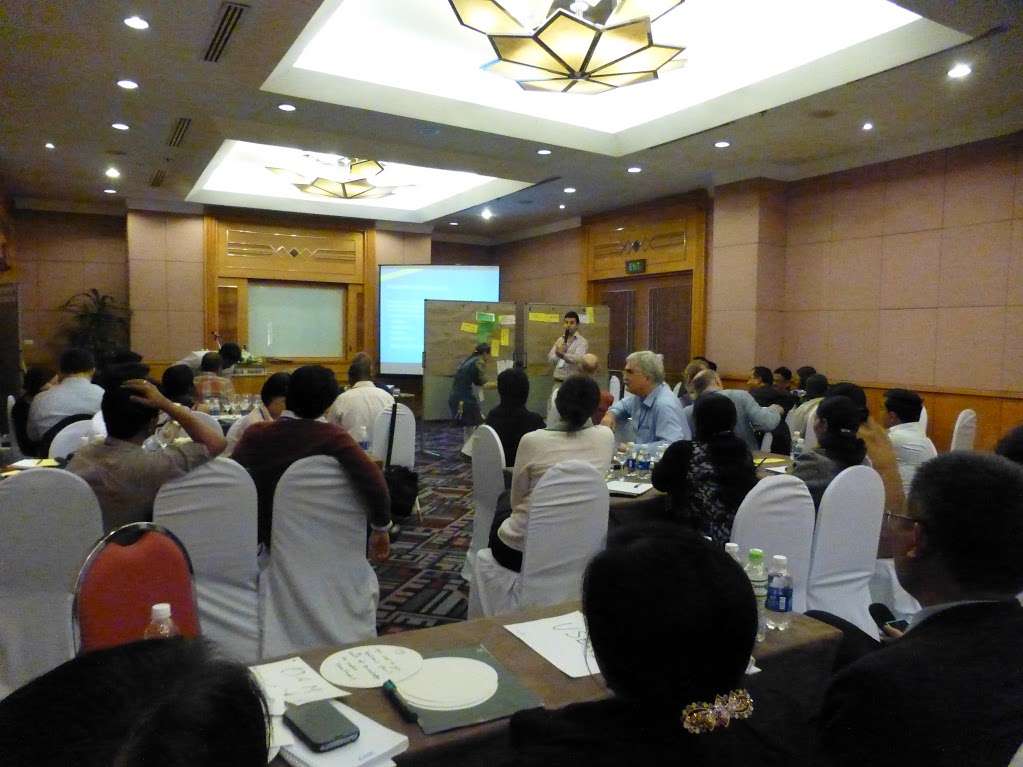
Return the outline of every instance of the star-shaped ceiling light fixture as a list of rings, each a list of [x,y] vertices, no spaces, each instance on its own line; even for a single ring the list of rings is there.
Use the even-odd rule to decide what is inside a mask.
[[[524,90],[584,94],[594,94],[657,79],[658,73],[683,66],[682,47],[653,43],[651,24],[681,4],[684,0],[563,0],[555,2],[527,0],[448,0],[461,24],[488,37],[498,58],[482,68],[517,81]]]
[[[283,177],[300,191],[306,194],[322,197],[346,199],[371,199],[385,197],[393,194],[398,187],[394,186],[375,186],[370,179],[381,173],[385,167],[375,160],[361,159],[311,153],[303,153],[303,157],[317,169],[322,169],[323,175],[315,175],[285,168],[267,166],[267,170]]]

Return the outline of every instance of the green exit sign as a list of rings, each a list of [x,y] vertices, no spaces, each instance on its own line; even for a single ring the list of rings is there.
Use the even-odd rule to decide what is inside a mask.
[[[637,259],[635,260],[627,260],[625,263],[625,268],[626,274],[636,274],[645,273],[646,269],[646,259]]]

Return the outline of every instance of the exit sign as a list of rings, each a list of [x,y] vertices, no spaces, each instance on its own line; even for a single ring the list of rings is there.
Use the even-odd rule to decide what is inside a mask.
[[[626,274],[636,274],[645,273],[646,269],[646,259],[637,259],[635,260],[627,260],[625,263],[625,268]]]

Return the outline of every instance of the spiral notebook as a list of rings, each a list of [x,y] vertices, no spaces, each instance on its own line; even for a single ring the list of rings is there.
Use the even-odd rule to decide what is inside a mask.
[[[409,743],[406,735],[387,728],[366,716],[343,704],[332,700],[333,705],[360,729],[360,737],[354,742],[330,751],[319,753],[313,751],[299,741],[282,747],[280,754],[287,762],[295,767],[382,767],[392,763],[390,757],[407,750]]]

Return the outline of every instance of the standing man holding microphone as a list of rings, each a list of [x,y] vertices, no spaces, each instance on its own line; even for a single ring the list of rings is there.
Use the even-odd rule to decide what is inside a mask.
[[[568,311],[564,316],[564,336],[557,339],[548,356],[548,361],[555,364],[553,375],[555,381],[561,382],[573,375],[579,373],[578,365],[588,350],[588,342],[578,333],[579,315],[574,311]]]

